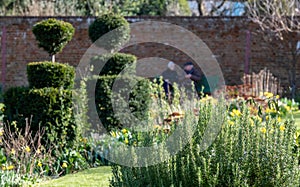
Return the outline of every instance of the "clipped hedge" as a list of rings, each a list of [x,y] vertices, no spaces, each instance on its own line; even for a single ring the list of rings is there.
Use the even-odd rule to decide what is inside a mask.
[[[44,20],[37,23],[33,26],[32,31],[35,36],[39,46],[49,53],[49,55],[53,55],[59,52],[61,52],[65,45],[71,40],[73,36],[75,31],[74,27],[70,23],[59,20],[53,18],[49,18],[51,19]]]
[[[39,129],[39,125],[41,128],[45,128],[45,134],[43,139],[44,143],[49,142],[49,141],[63,147],[68,144],[72,144],[76,137],[76,125],[74,124],[74,120],[72,106],[72,91],[49,87],[49,88],[36,89],[32,89],[16,87],[10,89],[6,92],[4,97],[4,101],[6,108],[5,112],[7,117],[10,122],[15,121],[17,122],[17,128],[22,129],[25,127],[25,118],[31,119],[30,124],[31,129],[35,134]]]
[[[113,54],[107,54],[96,56],[95,56],[91,59],[91,63],[94,67],[94,71],[98,74],[97,71],[99,71],[100,67],[103,66],[99,75],[101,76],[106,75],[118,75],[126,66],[130,66],[131,69],[127,72],[130,73],[134,73],[135,71],[135,67],[137,59],[136,56],[130,54],[120,53],[115,53]]]
[[[95,19],[95,20],[89,27],[88,33],[91,40],[94,43],[99,47],[109,50],[119,47],[126,43],[129,39],[130,35],[130,29],[129,24],[125,18],[119,15],[116,15],[112,13],[108,13],[101,16]],[[108,33],[113,30],[115,30],[113,32],[108,35],[100,41],[97,41],[99,38]]]
[[[14,87],[10,88],[5,92],[3,96],[5,107],[5,121],[7,121],[7,120],[11,122],[15,120],[16,121],[20,121],[22,118],[23,120],[22,110],[23,106],[26,107],[26,105],[24,97],[26,97],[27,94],[28,96],[29,88],[27,87]]]
[[[46,62],[32,62],[27,65],[27,75],[30,89],[31,88],[36,88],[53,87],[57,88],[62,87],[65,89],[70,89],[74,87],[75,71],[74,67],[71,66],[67,64],[56,63],[50,62],[44,61]]]
[[[132,88],[130,85],[134,80],[130,77],[121,77],[123,78],[117,81],[121,81],[117,84],[122,86],[122,88],[117,88],[120,90],[114,90],[115,94],[113,98],[121,109],[125,110],[129,109],[124,106],[128,104],[130,111],[125,111],[123,112],[124,116],[117,116],[113,109],[112,100],[112,89],[117,76],[100,76],[96,84],[95,95],[95,102],[98,115],[104,127],[108,130],[110,130],[117,127],[122,128],[123,124],[118,120],[120,119],[124,122],[128,116],[128,112],[130,112],[137,119],[141,120],[145,119],[146,115],[145,114],[148,109],[150,98],[149,90],[150,88],[149,80],[145,79],[139,80]],[[129,101],[125,101],[125,105],[121,98],[125,97],[120,97],[116,94],[124,95],[129,93]]]

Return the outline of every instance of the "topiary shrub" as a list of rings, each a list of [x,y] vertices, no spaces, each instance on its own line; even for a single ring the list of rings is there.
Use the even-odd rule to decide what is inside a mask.
[[[99,73],[100,76],[105,75],[117,75],[127,66],[132,65],[131,68],[128,73],[134,73],[135,71],[135,64],[137,60],[137,59],[134,55],[122,53],[116,53],[112,54],[107,54],[96,56],[92,58],[91,63],[94,67],[94,69],[96,72],[98,71],[100,66],[104,65],[101,70],[100,75]]]
[[[136,85],[131,88],[130,84],[133,80],[129,77],[121,77],[119,84],[124,87],[119,90],[115,91],[114,96],[112,89],[117,76],[100,76],[96,84],[95,95],[95,102],[98,115],[104,127],[108,130],[115,128],[121,128],[123,124],[118,120],[121,119],[124,124],[124,122],[128,116],[128,111],[121,112],[121,115],[124,114],[124,116],[117,116],[116,111],[114,111],[112,103],[112,99],[117,102],[118,106],[125,110],[124,104],[128,104],[130,112],[136,118],[140,120],[145,119],[145,113],[148,109],[148,104],[150,100],[149,88],[149,80],[145,79],[138,81]],[[120,95],[129,94],[129,101],[123,101]]]
[[[38,41],[38,46],[42,48],[49,53],[50,57],[51,55],[53,63],[55,60],[54,55],[62,51],[62,50],[65,46],[72,38],[74,34],[75,30],[73,26],[70,23],[59,20],[53,18],[49,18],[51,19],[44,20],[37,23],[33,26],[32,31],[35,36],[37,41]]]
[[[20,110],[22,110],[23,106],[27,107],[26,106],[24,102],[25,101],[24,96],[25,98],[29,91],[29,88],[27,87],[11,87],[13,88],[9,88],[3,95],[5,107],[5,121],[9,121],[11,122],[15,120],[16,121],[20,121],[24,120],[22,113]]]
[[[94,43],[99,47],[109,50],[119,47],[128,42],[130,35],[130,29],[129,24],[125,18],[121,16],[110,13],[101,16],[95,19],[95,20],[89,27],[88,33],[91,40]],[[114,30],[114,32],[102,41],[97,42],[97,40],[105,34],[111,31]]]
[[[65,89],[70,89],[74,87],[75,71],[74,67],[71,66],[66,64],[47,62],[32,62],[27,65],[27,75],[30,89],[31,88],[36,88],[53,87],[57,88],[62,87]]]
[[[26,118],[30,119],[30,127],[33,132],[33,134],[39,130],[39,125],[41,128],[45,128],[45,135],[43,139],[45,146],[45,143],[50,141],[52,143],[62,147],[73,142],[76,138],[76,125],[74,124],[74,120],[72,106],[72,91],[49,87],[49,88],[36,89],[20,88],[10,88],[5,94],[4,98],[4,102],[7,106],[5,112],[10,122],[17,121],[16,128],[22,129],[25,128],[25,120]]]

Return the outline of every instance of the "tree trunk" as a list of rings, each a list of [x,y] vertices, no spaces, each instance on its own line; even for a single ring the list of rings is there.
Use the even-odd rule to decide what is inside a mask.
[[[197,0],[198,6],[199,16],[203,16],[202,7],[202,1],[204,0]]]

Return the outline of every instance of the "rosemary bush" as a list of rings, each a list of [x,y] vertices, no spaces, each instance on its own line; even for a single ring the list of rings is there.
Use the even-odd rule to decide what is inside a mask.
[[[177,128],[181,128],[181,132],[184,132],[185,137],[192,137],[188,144],[182,147],[178,153],[166,159],[161,158],[161,163],[154,165],[149,164],[143,167],[129,167],[116,164],[112,166],[113,177],[109,184],[113,186],[212,186],[299,186],[299,173],[298,152],[295,152],[294,143],[295,126],[293,120],[287,120],[283,121],[280,117],[267,112],[265,113],[253,112],[253,107],[261,108],[258,103],[250,104],[246,100],[241,100],[233,106],[230,101],[217,101],[211,98],[207,97],[198,101],[192,105],[198,107],[191,110],[197,111],[194,116],[181,106],[190,101],[187,99],[180,99],[180,102],[173,102],[171,108],[183,109],[184,113],[184,117],[177,121],[177,125],[173,124],[171,129],[167,131],[160,131],[167,134],[166,141]],[[165,141],[157,142],[162,145],[155,150],[163,156],[165,152],[170,152]],[[203,150],[208,138],[214,136],[215,131],[219,132],[212,144],[208,148]],[[144,146],[146,141],[149,143],[149,139],[137,138],[137,143],[132,145],[134,150],[134,146]],[[160,114],[167,114],[166,110],[171,109],[163,106],[158,109]],[[149,117],[148,124],[156,124],[157,118],[153,117]],[[137,162],[140,158],[135,157],[132,153],[132,163]],[[154,139],[159,135],[149,132],[150,138]],[[130,145],[129,141],[122,140],[126,144]],[[166,126],[158,124],[163,130]],[[190,124],[197,119],[198,123]],[[212,131],[206,131],[212,128],[216,128]],[[152,144],[156,141],[150,141]]]

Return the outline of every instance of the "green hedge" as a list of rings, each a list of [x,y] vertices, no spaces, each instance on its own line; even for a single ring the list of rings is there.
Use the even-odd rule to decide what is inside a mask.
[[[130,65],[130,69],[131,68],[128,73],[134,73],[135,71],[135,67],[137,59],[134,55],[122,53],[115,53],[113,54],[107,54],[96,56],[95,56],[92,58],[91,63],[94,67],[94,71],[96,72],[99,71],[100,67],[103,66],[99,75],[101,76],[106,75],[118,75],[125,67]],[[104,63],[104,67],[103,65]]]
[[[49,87],[50,88],[34,89],[30,89],[21,87],[15,87],[17,88],[12,88],[7,91],[4,96],[4,102],[6,106],[6,110],[5,111],[8,121],[12,122],[13,121],[17,121],[17,128],[24,129],[25,125],[25,118],[31,119],[30,124],[31,129],[33,132],[33,134],[39,130],[39,125],[41,128],[45,128],[45,134],[43,139],[44,143],[48,141],[64,147],[67,144],[72,142],[76,137],[76,126],[74,123],[74,119],[72,107],[72,91]]]
[[[49,18],[51,19],[44,20],[37,23],[33,26],[32,30],[38,42],[39,47],[41,47],[51,55],[53,55],[59,52],[61,52],[65,45],[71,40],[73,36],[75,31],[74,27],[70,23],[59,20],[53,18]]]
[[[27,73],[29,85],[30,88],[36,88],[53,87],[57,88],[62,87],[66,89],[70,89],[74,87],[75,69],[71,66],[67,64],[55,63],[45,61],[47,62],[32,62],[27,65]]]
[[[112,101],[111,102],[112,96],[112,90],[114,82],[118,76],[100,76],[96,84],[95,95],[95,102],[98,115],[103,125],[107,130],[111,130],[113,128],[117,127],[121,128],[122,124],[119,120],[115,115],[115,111],[113,110]],[[131,77],[127,77],[121,79],[119,83],[123,86],[120,90],[114,92],[120,94],[124,94],[129,93],[129,102],[125,101],[129,106],[130,113],[134,115],[137,119],[141,120],[145,119],[146,115],[145,114],[148,109],[150,98],[149,90],[150,88],[149,80],[145,79],[138,81],[136,85],[131,88],[129,84],[133,81]],[[115,99],[120,108],[124,107],[124,103],[119,99],[121,98],[117,96],[112,99]],[[124,122],[128,115],[124,113],[125,116],[118,116]]]
[[[110,13],[101,16],[95,19],[95,21],[89,26],[89,30],[88,30],[91,41],[97,45],[97,46],[102,47],[108,50],[115,49],[113,48],[119,47],[126,43],[129,39],[130,35],[130,29],[129,24],[125,18],[121,16]],[[103,38],[103,40],[99,41],[97,41],[99,38],[108,33],[113,30],[115,30],[107,37]]]
[[[29,88],[27,87],[13,87],[11,88],[10,88],[5,92],[3,96],[5,107],[5,116],[6,120],[5,121],[7,120],[11,122],[15,120],[17,121],[21,121],[19,120],[22,119],[22,108],[27,106],[26,105],[24,98],[28,93],[29,92]]]

